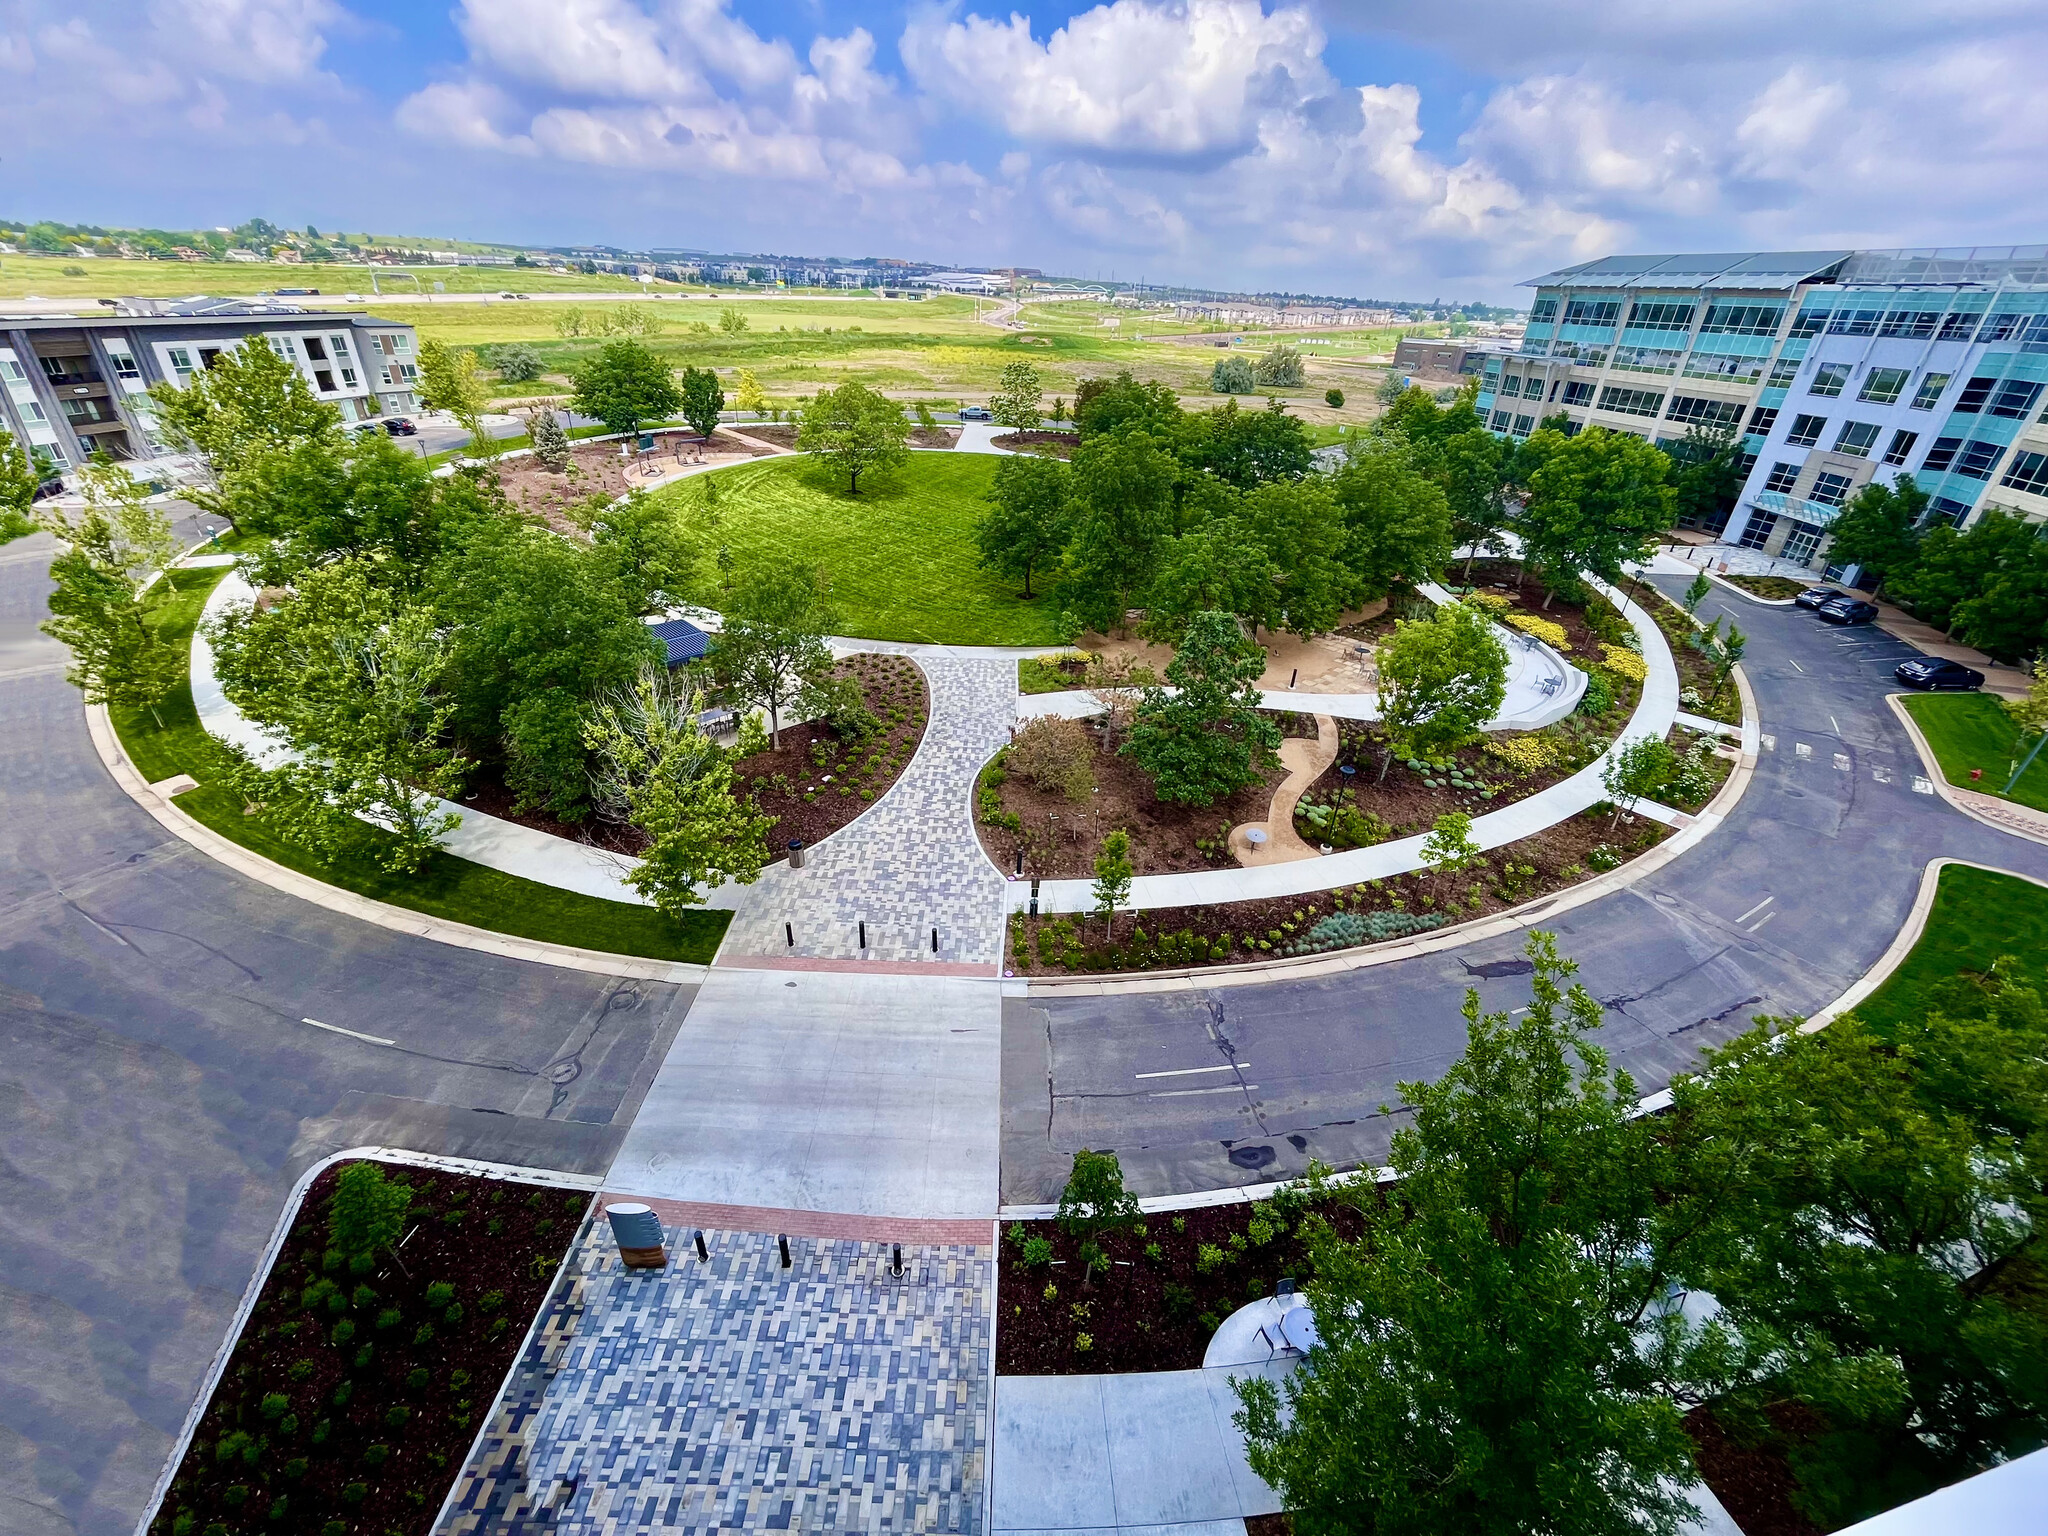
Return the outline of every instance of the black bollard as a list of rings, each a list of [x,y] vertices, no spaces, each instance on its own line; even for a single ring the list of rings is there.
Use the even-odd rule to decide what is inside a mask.
[[[708,1249],[701,1229],[694,1232],[694,1242],[699,1261],[708,1263]]]
[[[786,1235],[778,1235],[778,1239],[781,1267],[787,1269],[792,1268],[792,1263],[789,1245]]]

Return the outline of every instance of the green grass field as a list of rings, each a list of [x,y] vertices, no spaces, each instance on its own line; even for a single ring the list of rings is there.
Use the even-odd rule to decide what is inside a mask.
[[[1944,868],[1926,930],[1898,970],[1855,1011],[1878,1027],[1924,1013],[1932,991],[1961,973],[1983,972],[2002,956],[2015,957],[2037,981],[2048,962],[2048,889],[2018,877],[1965,866]]]
[[[1997,698],[1983,693],[1907,694],[1902,701],[1934,752],[1946,780],[1953,785],[1997,796],[2016,765],[2033,747],[2032,737],[2024,738]],[[2044,750],[2006,798],[2036,809],[2048,810],[2048,748]],[[1982,769],[1983,778],[1972,781],[1970,770]]]
[[[859,496],[848,495],[810,458],[778,458],[718,471],[724,525],[721,534],[741,568],[767,562],[800,563],[823,569],[831,577],[840,633],[859,638],[972,645],[1055,645],[1057,610],[1045,595],[1022,601],[1016,584],[978,569],[974,535],[999,459],[994,455],[916,452],[889,477],[864,477]],[[689,498],[703,494],[692,479],[656,495]]]
[[[114,728],[137,771],[150,783],[185,772],[201,782],[199,788],[178,796],[176,806],[219,834],[275,862],[339,888],[414,911],[518,937],[600,951],[655,959],[709,963],[731,918],[726,912],[695,912],[677,924],[648,907],[601,900],[508,875],[447,854],[433,855],[415,876],[391,875],[377,866],[374,854],[388,835],[364,823],[344,853],[327,861],[280,837],[263,817],[246,814],[239,798],[211,784],[213,758],[187,686],[182,683],[155,713],[137,710],[112,710]],[[176,592],[159,586],[154,592],[148,619],[164,641],[187,646],[205,601],[226,570],[210,568],[181,574]]]

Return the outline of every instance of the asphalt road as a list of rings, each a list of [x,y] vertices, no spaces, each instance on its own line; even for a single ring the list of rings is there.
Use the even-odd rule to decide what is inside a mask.
[[[293,1182],[312,1160],[348,1146],[377,1143],[571,1171],[603,1171],[695,991],[503,960],[361,924],[244,880],[167,833],[112,782],[91,746],[77,693],[62,679],[63,650],[39,635],[50,541],[42,535],[0,546],[0,1114],[0,1529],[13,1536],[130,1531]],[[308,1019],[395,1042],[380,1046],[315,1026]]]
[[[1877,960],[1903,923],[1928,860],[1948,855],[2048,878],[2048,848],[1991,830],[1911,787],[1920,762],[1885,700],[1894,664],[1918,651],[1873,629],[1832,629],[1801,610],[1768,608],[1716,595],[1702,613],[1728,612],[1751,638],[1745,669],[1758,700],[1763,731],[1774,740],[1734,813],[1714,835],[1632,887],[1546,922],[1606,1012],[1598,1041],[1646,1094],[1761,1014],[1807,1014],[1832,1001]],[[1401,1101],[1398,1082],[1438,1076],[1464,1045],[1463,997],[1475,988],[1487,1010],[1522,1007],[1529,999],[1520,939],[1509,937],[1328,979],[1150,995],[1005,1002],[1003,1192],[1008,1203],[1054,1200],[1076,1148],[1114,1148],[1134,1189],[1152,1195],[1268,1180],[1302,1170],[1312,1155],[1337,1166],[1383,1158]]]

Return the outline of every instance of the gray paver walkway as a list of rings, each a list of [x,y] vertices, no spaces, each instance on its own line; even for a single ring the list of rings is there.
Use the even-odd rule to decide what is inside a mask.
[[[803,870],[772,865],[742,899],[720,958],[750,955],[996,967],[1001,959],[1005,881],[984,854],[972,822],[973,781],[983,762],[1008,740],[1015,720],[1016,662],[927,650],[914,653],[928,680],[933,704],[923,742],[900,780],[861,817],[808,852]]]
[[[975,1245],[905,1248],[903,1276],[891,1275],[888,1245],[843,1239],[791,1238],[792,1268],[782,1270],[774,1235],[706,1231],[710,1264],[696,1262],[686,1230],[664,1229],[672,1261],[666,1271],[624,1271],[603,1221],[597,1222],[574,1258],[437,1530],[440,1536],[514,1536],[641,1531],[791,1530],[855,1535],[983,1532],[989,1413],[991,1252]]]

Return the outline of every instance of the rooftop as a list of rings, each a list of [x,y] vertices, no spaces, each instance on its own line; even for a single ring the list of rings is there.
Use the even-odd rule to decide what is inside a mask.
[[[1737,289],[1787,291],[1803,283],[1827,283],[1848,286],[2003,286],[2048,284],[2048,245],[1854,250],[1607,256],[1527,280],[1519,286],[1616,289]]]

